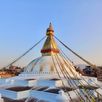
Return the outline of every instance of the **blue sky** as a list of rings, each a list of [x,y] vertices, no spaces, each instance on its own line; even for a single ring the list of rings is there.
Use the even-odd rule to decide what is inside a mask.
[[[91,62],[97,65],[102,65],[102,13],[102,0],[0,0],[0,67],[2,67],[6,65],[23,53],[39,40],[44,36],[45,36],[46,29],[51,21],[53,24],[56,36],[64,42],[75,51],[79,53],[82,56]],[[26,65],[33,59],[39,56],[40,56],[40,49],[41,49],[44,42],[44,40],[42,43],[16,64],[20,66],[22,66]],[[72,60],[78,63],[82,63],[80,61],[76,59],[73,55],[65,50],[65,51]]]

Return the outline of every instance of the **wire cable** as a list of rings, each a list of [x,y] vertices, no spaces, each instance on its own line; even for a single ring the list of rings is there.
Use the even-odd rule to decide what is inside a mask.
[[[54,36],[62,45],[75,55],[79,58],[85,62],[89,65],[93,67],[91,68],[95,68],[97,67],[82,57],[70,48],[60,40],[55,36]]]
[[[13,64],[19,60],[23,57],[28,53],[41,42],[46,36],[45,35],[42,39],[35,44],[29,49],[19,57],[17,58],[12,62],[6,66],[2,68],[6,68]]]

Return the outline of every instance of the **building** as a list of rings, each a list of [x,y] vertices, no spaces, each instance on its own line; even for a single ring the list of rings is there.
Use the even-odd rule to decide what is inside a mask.
[[[73,102],[83,102],[81,101],[88,102],[92,102],[92,101],[96,102],[96,99],[100,97],[97,97],[102,94],[101,89],[102,83],[99,81],[94,77],[89,77],[80,75],[76,70],[72,62],[66,58],[58,47],[54,39],[54,31],[52,26],[51,23],[50,24],[46,32],[46,36],[47,36],[46,40],[41,50],[41,56],[35,59],[31,62],[25,67],[23,72],[17,76],[15,77],[8,78],[4,80],[1,79],[0,82],[0,92],[4,100],[4,102]],[[98,85],[95,84],[97,83]],[[97,93],[96,91],[97,89]]]
[[[21,68],[17,66],[12,66],[12,64],[9,68],[9,71],[14,74],[17,75],[21,73],[22,72],[22,68]]]
[[[97,79],[100,81],[102,81],[102,67],[101,66],[97,68]]]
[[[7,78],[15,76],[14,74],[9,72],[10,71],[5,71],[1,70],[0,73],[0,78]]]

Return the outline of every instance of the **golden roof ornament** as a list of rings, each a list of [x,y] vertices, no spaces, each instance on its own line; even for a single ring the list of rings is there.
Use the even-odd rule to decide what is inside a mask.
[[[51,23],[50,22],[49,27],[47,30],[46,34],[47,36],[52,35],[54,35],[54,31]]]
[[[59,53],[59,50],[55,41],[53,37],[54,33],[54,32],[51,22],[48,29],[47,27],[46,36],[47,34],[47,38],[41,51],[42,55],[45,56],[50,56],[50,55]]]

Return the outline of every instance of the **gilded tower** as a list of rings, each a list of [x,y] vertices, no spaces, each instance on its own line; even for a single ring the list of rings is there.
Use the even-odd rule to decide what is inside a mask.
[[[43,57],[44,56],[52,56],[50,55],[55,54],[59,53],[59,50],[53,36],[54,36],[54,32],[51,22],[49,26],[49,27],[46,32],[47,38],[41,51]]]

